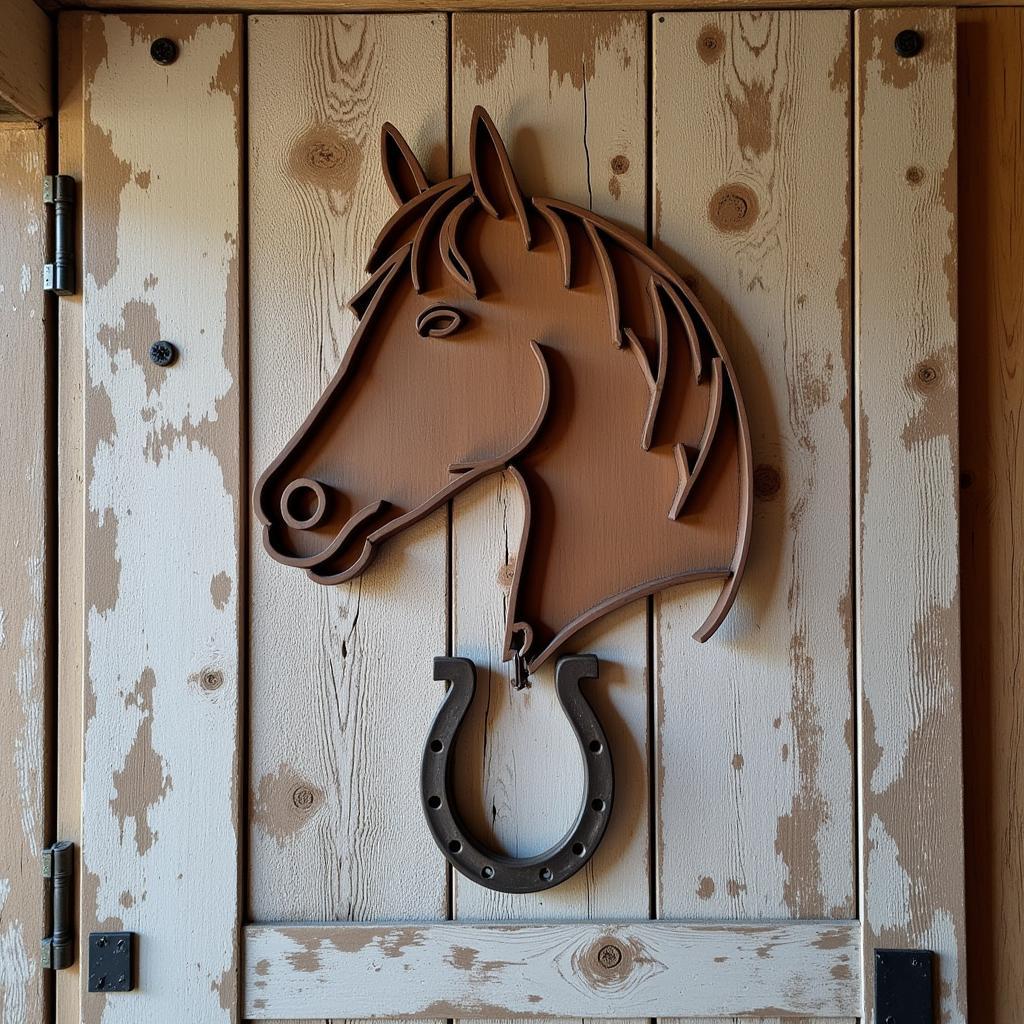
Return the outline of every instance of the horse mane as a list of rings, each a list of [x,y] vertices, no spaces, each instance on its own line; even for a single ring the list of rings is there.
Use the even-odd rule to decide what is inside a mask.
[[[630,234],[594,212],[557,199],[534,198],[531,205],[551,231],[560,258],[564,287],[574,288],[575,236],[583,235],[599,270],[608,309],[609,339],[616,348],[631,350],[650,395],[639,437],[640,448],[648,452],[653,444],[669,366],[669,315],[674,316],[686,340],[695,381],[711,387],[703,433],[696,447],[679,440],[672,444],[679,481],[667,514],[674,520],[680,516],[710,452],[721,417],[727,382],[731,384],[731,373],[716,334],[689,289],[660,257]],[[467,214],[476,207],[489,211],[489,204],[469,174],[428,186],[401,205],[381,229],[373,244],[365,268],[371,277],[348,304],[358,320],[363,317],[377,293],[390,285],[405,268],[417,293],[425,288],[424,262],[431,245],[436,244],[446,273],[466,292],[477,297],[477,285],[470,262],[458,245]],[[649,272],[643,288],[644,315],[631,317],[619,281],[623,255],[636,261]],[[533,247],[528,222],[523,224],[524,248]],[[522,222],[529,215],[524,204],[513,211]],[[705,359],[705,346],[713,350],[710,359]],[[643,335],[654,334],[645,345]]]

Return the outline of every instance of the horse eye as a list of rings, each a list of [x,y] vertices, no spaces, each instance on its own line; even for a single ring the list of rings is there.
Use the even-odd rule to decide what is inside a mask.
[[[418,334],[422,337],[443,338],[455,332],[463,323],[463,316],[458,310],[445,306],[438,305],[429,307],[418,315],[415,323]]]

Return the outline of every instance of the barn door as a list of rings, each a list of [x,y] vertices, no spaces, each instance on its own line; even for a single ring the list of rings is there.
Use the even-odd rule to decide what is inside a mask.
[[[931,951],[944,1021],[964,1021],[957,530],[954,41],[951,13],[916,11],[181,16],[66,15],[61,152],[82,177],[84,275],[80,312],[61,323],[84,340],[84,747],[81,932],[134,932],[135,991],[93,991],[82,969],[81,1018],[94,1021],[397,1018],[873,1018],[876,948]],[[482,685],[459,751],[459,800],[473,828],[516,857],[542,852],[563,834],[578,806],[583,773],[547,669],[520,691],[501,659],[505,609],[524,508],[508,474],[487,478],[391,543],[361,578],[325,589],[266,557],[248,500],[250,489],[327,386],[356,327],[346,303],[362,285],[369,246],[394,207],[379,164],[379,126],[394,122],[433,181],[468,170],[470,112],[480,103],[492,114],[526,193],[559,197],[615,220],[684,274],[722,332],[745,393],[752,431],[755,495],[752,554],[736,608],[710,643],[691,640],[715,593],[699,584],[637,601],[590,626],[575,648],[601,658],[594,699],[615,757],[617,801],[607,836],[587,868],[557,888],[529,895],[500,894],[450,871],[420,812],[419,752],[444,688],[430,677],[433,655],[472,657]],[[153,58],[158,37],[176,44],[170,64]]]

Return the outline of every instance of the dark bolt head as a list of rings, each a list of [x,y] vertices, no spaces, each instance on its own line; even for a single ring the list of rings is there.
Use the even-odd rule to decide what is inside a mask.
[[[923,49],[923,39],[920,33],[912,29],[904,29],[897,34],[894,41],[894,47],[897,54],[903,58],[911,58],[917,55]]]
[[[152,344],[149,351],[151,361],[155,364],[162,367],[170,366],[175,360],[177,356],[177,351],[175,347],[170,341],[160,340]]]
[[[150,51],[152,59],[158,64],[166,66],[174,63],[178,55],[178,45],[172,40],[166,37],[162,37],[155,40],[151,45]]]

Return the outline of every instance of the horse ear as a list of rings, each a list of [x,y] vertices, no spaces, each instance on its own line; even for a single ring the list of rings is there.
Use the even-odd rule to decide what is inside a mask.
[[[389,190],[399,206],[428,189],[429,185],[425,173],[405,139],[393,124],[386,122],[381,129],[381,164]]]
[[[519,221],[527,248],[531,246],[531,233],[524,201],[505,146],[490,116],[482,106],[476,106],[472,115],[470,135],[470,169],[475,192],[482,206],[493,217],[500,219],[509,208]]]

